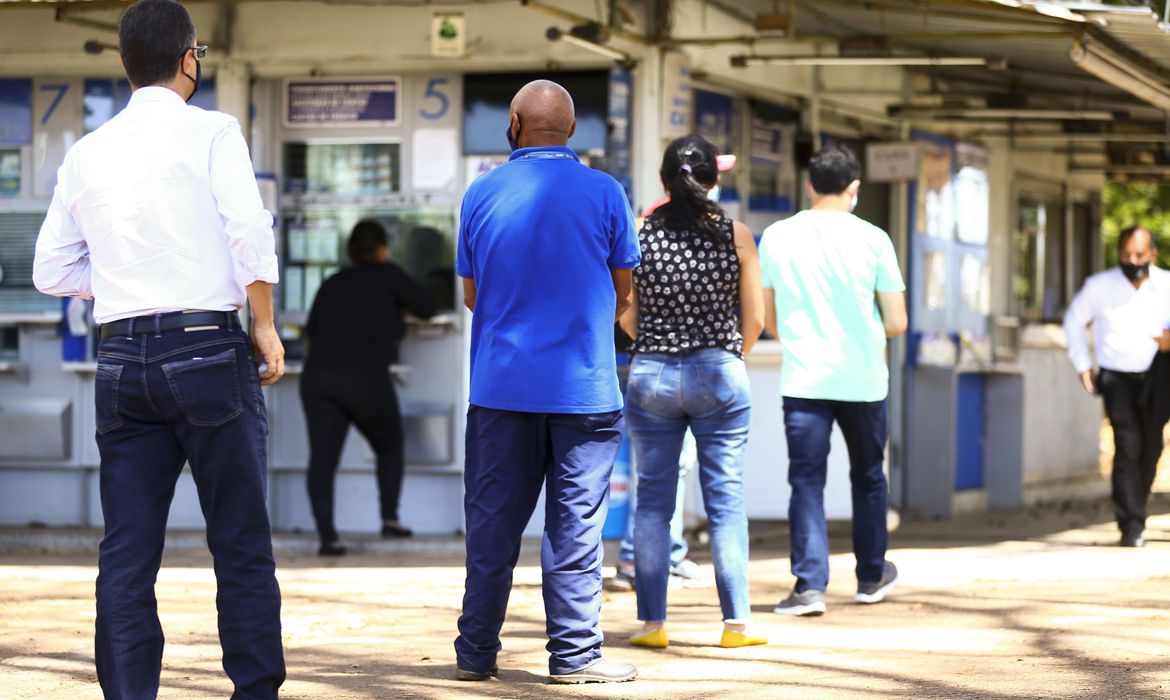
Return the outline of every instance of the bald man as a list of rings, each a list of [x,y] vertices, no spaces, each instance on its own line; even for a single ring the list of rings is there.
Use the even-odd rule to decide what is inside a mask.
[[[467,190],[462,207],[456,270],[463,279],[464,300],[472,316],[470,404],[467,415],[465,472],[466,586],[456,645],[458,679],[478,682],[496,675],[500,637],[522,534],[545,487],[545,527],[541,553],[551,682],[557,683],[613,682],[634,680],[635,667],[602,660],[599,616],[601,604],[601,532],[607,508],[608,485],[616,453],[625,431],[616,370],[612,325],[631,302],[631,269],[641,261],[631,210],[621,187],[612,177],[584,166],[567,144],[576,127],[572,99],[560,85],[543,79],[524,86],[512,101],[506,137],[513,152],[508,163],[476,179]]]
[[[1090,276],[1070,305],[1064,320],[1069,356],[1086,391],[1101,394],[1113,431],[1115,448],[1112,472],[1112,496],[1116,517],[1121,533],[1120,546],[1142,547],[1148,499],[1163,446],[1163,420],[1156,419],[1150,401],[1149,370],[1158,351],[1170,349],[1170,272],[1152,265],[1157,253],[1151,232],[1135,225],[1121,232],[1118,243],[1119,266]],[[1093,369],[1084,327],[1092,324],[1098,372]]]

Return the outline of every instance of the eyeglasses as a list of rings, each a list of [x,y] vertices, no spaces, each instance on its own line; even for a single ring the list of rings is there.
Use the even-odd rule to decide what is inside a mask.
[[[188,51],[192,51],[196,60],[201,60],[206,57],[208,50],[208,45],[198,45],[193,47],[189,47],[184,50],[181,55],[185,55]]]

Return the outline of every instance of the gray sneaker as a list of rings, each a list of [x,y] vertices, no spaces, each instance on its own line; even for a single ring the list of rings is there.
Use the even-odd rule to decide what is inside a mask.
[[[896,567],[891,561],[884,561],[882,578],[875,582],[859,582],[856,597],[856,601],[863,604],[873,604],[881,602],[895,586],[898,578],[898,572]]]
[[[620,564],[615,568],[615,574],[610,583],[610,590],[617,591],[632,591],[635,587],[635,574],[632,566],[627,567]]]
[[[823,591],[809,589],[801,592],[794,591],[774,608],[773,613],[792,616],[819,616],[827,612],[823,597]]]
[[[550,674],[550,683],[559,684],[606,683],[631,681],[637,678],[637,670],[633,665],[610,662],[604,659],[600,659],[588,667],[566,674]]]
[[[479,672],[471,671],[460,668],[456,669],[455,679],[461,681],[469,681],[473,682],[484,681],[498,676],[498,665],[493,665],[487,672]]]

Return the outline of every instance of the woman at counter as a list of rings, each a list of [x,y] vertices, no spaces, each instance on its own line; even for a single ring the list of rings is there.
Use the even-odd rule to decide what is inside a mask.
[[[315,298],[306,324],[307,354],[300,389],[308,430],[310,453],[307,481],[309,497],[320,540],[319,555],[336,556],[346,553],[334,525],[334,482],[343,445],[351,423],[365,437],[375,455],[384,537],[409,537],[413,532],[399,521],[398,508],[404,470],[403,429],[397,396],[388,370],[397,361],[399,344],[405,334],[404,310],[424,319],[436,314],[429,292],[389,259],[388,235],[382,225],[370,219],[357,223],[347,243],[352,265],[324,281]]]
[[[638,226],[643,263],[634,272],[635,305],[621,319],[623,328],[634,338],[627,392],[627,424],[637,467],[637,483],[634,537],[638,616],[644,627],[630,642],[637,646],[664,648],[670,643],[665,629],[670,548],[669,521],[674,510],[682,438],[688,427],[696,438],[701,488],[710,524],[712,555],[724,624],[720,647],[736,647],[765,644],[768,640],[744,633],[750,616],[747,521],[743,503],[743,460],[749,423],[751,400],[744,358],[764,327],[764,309],[755,244],[748,227],[729,218],[708,194],[718,182],[716,153],[712,144],[697,134],[672,141],[664,155],[659,175],[671,198]]]

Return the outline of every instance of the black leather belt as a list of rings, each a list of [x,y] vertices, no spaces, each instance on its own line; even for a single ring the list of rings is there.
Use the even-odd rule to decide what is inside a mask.
[[[215,327],[238,328],[240,324],[238,313],[233,311],[199,311],[195,312],[172,312],[154,315],[140,316],[115,321],[101,325],[101,339],[113,337],[130,337],[137,334],[152,334],[198,327]]]

